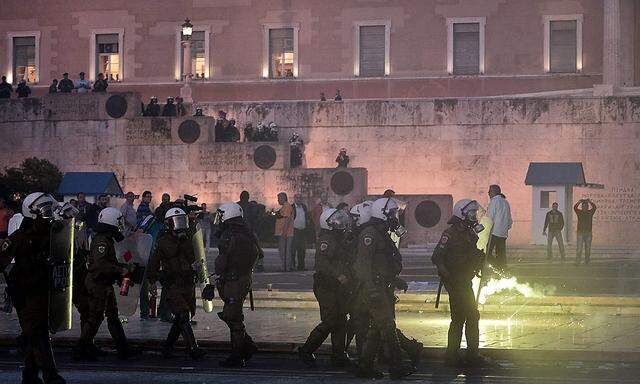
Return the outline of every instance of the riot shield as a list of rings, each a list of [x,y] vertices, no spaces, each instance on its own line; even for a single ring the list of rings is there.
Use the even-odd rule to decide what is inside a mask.
[[[204,248],[203,235],[203,231],[199,224],[197,224],[196,230],[192,237],[192,242],[196,261],[194,266],[196,273],[196,280],[198,288],[201,292],[206,285],[210,283],[209,275],[207,265],[206,252]],[[207,313],[213,312],[213,301],[205,300],[203,298],[202,302],[204,311]]]
[[[141,267],[146,267],[148,262],[153,245],[153,236],[143,233],[134,233],[124,238],[124,240],[115,244],[116,256],[119,263],[128,264],[132,264],[136,263]],[[115,286],[119,315],[126,316],[130,316],[134,315],[138,307],[138,302],[140,295],[141,284],[136,283],[128,289],[128,294],[125,296],[119,294],[120,288],[117,284]]]
[[[476,247],[481,250],[485,253],[485,259],[483,262],[484,264],[481,272],[482,274],[482,278],[474,277],[472,282],[474,291],[476,295],[476,299],[478,297],[483,284],[488,277],[488,273],[486,266],[488,262],[487,260],[491,237],[491,233],[493,224],[492,220],[488,216],[484,215],[480,221],[484,228],[481,232],[478,233],[478,240],[476,244]]]
[[[51,226],[50,249],[49,265],[50,275],[49,306],[49,329],[52,334],[61,331],[70,330],[72,326],[72,296],[73,276],[74,238],[74,218],[57,221]]]

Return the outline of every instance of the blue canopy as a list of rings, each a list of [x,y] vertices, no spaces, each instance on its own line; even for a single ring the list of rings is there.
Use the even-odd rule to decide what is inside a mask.
[[[102,194],[106,194],[114,196],[119,196],[123,195],[123,191],[117,179],[116,175],[112,172],[66,172],[58,188],[58,193],[63,196],[68,195],[75,195],[82,192],[89,196],[96,196]]]
[[[547,163],[530,163],[525,181],[525,185],[573,185],[582,186],[586,184],[582,163],[578,162],[573,163],[551,162]]]

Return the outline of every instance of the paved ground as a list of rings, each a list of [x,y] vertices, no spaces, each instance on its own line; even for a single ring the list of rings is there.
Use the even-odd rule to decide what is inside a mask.
[[[68,351],[58,351],[56,358],[61,372],[69,383],[82,384],[86,383],[117,384],[140,383],[170,384],[203,383],[245,383],[249,384],[276,383],[289,384],[360,383],[369,381],[354,378],[352,372],[329,369],[327,358],[321,358],[316,368],[306,368],[291,354],[259,353],[246,369],[221,370],[216,363],[224,357],[219,353],[211,353],[201,362],[194,363],[182,355],[170,360],[165,360],[154,354],[148,353],[124,364],[111,356],[105,358],[98,363],[88,364],[76,364],[70,359]],[[640,368],[635,364],[619,362],[584,361],[576,360],[561,362],[539,361],[522,361],[497,359],[492,367],[472,370],[456,370],[444,367],[440,360],[428,360],[418,365],[418,372],[402,382],[441,383],[564,383],[636,383]],[[4,383],[19,383],[19,359],[16,355],[0,351],[0,381]],[[380,381],[387,382],[391,381],[386,378]]]
[[[594,352],[640,353],[640,323],[635,316],[609,316],[603,313],[591,315],[525,315],[515,314],[494,314],[483,317],[480,323],[481,347],[499,350],[575,351]],[[293,344],[302,343],[319,320],[318,312],[314,310],[288,309],[261,309],[245,312],[248,332],[259,342],[285,346],[284,350],[293,349]],[[398,325],[407,335],[422,341],[426,347],[441,348],[445,346],[449,320],[446,313],[399,312]],[[196,316],[195,332],[198,339],[215,344],[228,341],[228,330],[215,314],[217,307],[212,314],[205,314],[200,310]],[[128,319],[124,328],[129,338],[140,340],[160,341],[166,337],[170,324],[158,321],[140,321],[137,315]],[[0,315],[0,339],[11,345],[19,330],[17,315]],[[75,340],[79,334],[77,313],[73,329],[53,336],[54,340]],[[110,340],[104,323],[98,337]]]

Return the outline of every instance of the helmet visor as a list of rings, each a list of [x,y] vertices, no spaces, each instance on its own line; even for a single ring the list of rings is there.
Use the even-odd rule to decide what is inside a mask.
[[[174,231],[182,231],[187,229],[188,227],[188,220],[187,216],[183,215],[179,215],[171,217],[167,220],[169,221],[171,226]]]
[[[476,200],[474,200],[470,202],[465,206],[461,210],[463,218],[470,221],[477,221],[478,219],[478,212],[480,207]]]
[[[330,228],[340,230],[344,230],[348,228],[351,222],[351,218],[349,214],[341,210],[336,210],[326,221]]]
[[[45,219],[49,219],[53,218],[54,214],[54,201],[52,197],[46,194],[44,194],[38,198],[31,204],[30,209],[32,211],[36,211],[38,215]]]

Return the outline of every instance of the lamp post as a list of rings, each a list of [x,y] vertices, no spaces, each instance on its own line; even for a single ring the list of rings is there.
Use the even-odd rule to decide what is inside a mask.
[[[192,92],[190,85],[192,75],[191,72],[191,38],[193,31],[193,26],[191,23],[189,18],[187,18],[181,27],[182,27],[181,42],[183,50],[183,76],[184,84],[180,90],[180,94],[185,103],[193,103]]]

